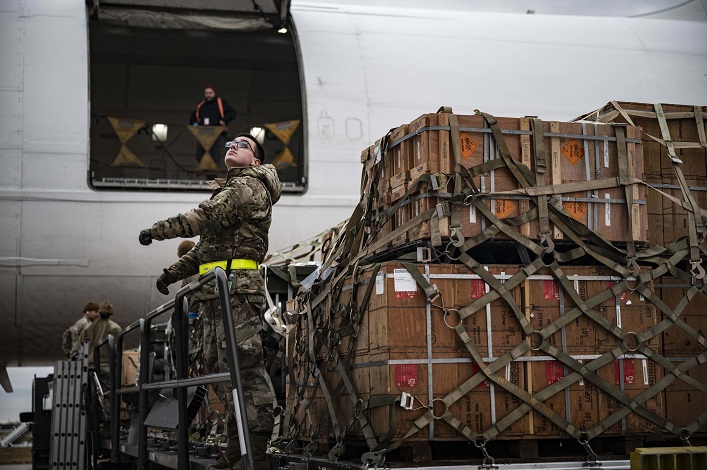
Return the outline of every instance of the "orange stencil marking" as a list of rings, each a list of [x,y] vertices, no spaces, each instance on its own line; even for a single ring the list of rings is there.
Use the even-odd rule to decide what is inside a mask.
[[[501,219],[508,217],[516,208],[516,206],[512,200],[504,199],[497,199],[495,202],[495,213],[498,218]]]
[[[468,159],[472,154],[478,145],[467,133],[462,132],[460,135],[460,150],[461,154],[464,159]]]
[[[576,220],[581,220],[583,216],[587,213],[588,209],[588,205],[586,202],[576,201],[567,201],[563,203],[564,209]],[[580,195],[576,193],[572,196],[579,199]]]
[[[584,157],[584,151],[580,143],[575,140],[576,139],[571,139],[565,146],[561,148],[561,151],[570,163],[575,164]]]

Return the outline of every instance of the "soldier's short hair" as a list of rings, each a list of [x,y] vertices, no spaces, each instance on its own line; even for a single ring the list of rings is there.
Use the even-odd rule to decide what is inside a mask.
[[[236,138],[241,137],[245,137],[251,140],[255,143],[255,147],[254,152],[256,157],[263,165],[266,161],[266,157],[265,152],[262,146],[256,138],[250,134],[246,133],[241,133],[236,136]]]
[[[180,258],[189,252],[195,245],[194,241],[188,240],[184,240],[179,244],[177,253],[179,258]]]
[[[89,302],[84,306],[83,311],[84,313],[90,311],[95,311],[99,310],[100,305],[95,302]]]

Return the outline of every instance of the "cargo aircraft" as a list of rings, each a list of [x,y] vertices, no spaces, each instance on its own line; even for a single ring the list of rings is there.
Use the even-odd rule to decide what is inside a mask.
[[[138,232],[156,221],[189,210],[209,195],[206,180],[225,173],[217,148],[211,150],[213,166],[198,167],[195,150],[197,140],[212,131],[190,127],[187,119],[202,98],[206,82],[238,112],[226,131],[230,138],[243,131],[257,134],[279,170],[285,194],[275,207],[269,245],[275,251],[314,236],[348,217],[359,200],[360,153],[389,130],[444,105],[463,115],[478,109],[499,116],[536,116],[548,120],[568,120],[597,109],[611,100],[707,105],[707,17],[705,1],[597,2],[527,2],[443,1],[208,0],[175,2],[164,0],[18,0],[0,2],[0,368],[9,389],[5,366],[48,365],[61,358],[61,332],[79,318],[85,302],[111,299],[118,324],[128,325],[168,299],[153,287],[158,274],[176,258],[178,239],[154,244],[148,248],[138,245]]]

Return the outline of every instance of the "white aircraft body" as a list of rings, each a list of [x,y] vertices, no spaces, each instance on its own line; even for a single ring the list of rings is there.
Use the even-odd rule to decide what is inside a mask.
[[[295,51],[301,118],[303,183],[274,205],[270,250],[280,249],[317,234],[348,217],[359,200],[360,152],[391,129],[445,105],[462,115],[478,109],[498,116],[536,115],[545,120],[569,120],[600,107],[612,100],[707,105],[707,22],[668,19],[497,13],[473,10],[473,3],[454,2],[448,9],[442,2],[419,2],[405,8],[394,2],[325,2],[293,0],[285,23]],[[61,332],[79,318],[85,302],[111,299],[116,321],[125,327],[168,299],[155,289],[156,277],[175,260],[179,239],[139,246],[138,232],[159,220],[190,210],[207,197],[209,192],[111,186],[93,178],[96,142],[111,132],[97,130],[102,118],[96,108],[120,92],[119,70],[150,70],[159,55],[110,70],[110,60],[121,56],[120,41],[132,38],[100,22],[109,17],[117,24],[121,13],[127,11],[156,19],[164,2],[145,0],[102,2],[17,0],[0,2],[0,310],[0,366],[49,364],[61,357]],[[137,110],[140,102],[180,100],[176,119],[183,124],[199,100],[203,82],[220,82],[244,120],[249,116],[244,98],[256,85],[269,86],[265,96],[277,103],[279,80],[252,80],[240,90],[227,83],[238,74],[231,69],[218,72],[246,53],[251,62],[260,51],[222,49],[212,55],[225,57],[190,84],[189,96],[175,96],[171,90],[182,80],[179,71],[131,104]],[[165,6],[169,14],[207,18],[237,16],[219,1],[190,2],[210,9],[207,13]],[[102,53],[100,65],[93,55],[104,43],[93,43],[93,34],[108,31],[115,40],[115,49]],[[187,23],[178,33],[198,41],[200,31]],[[270,122],[284,120],[274,103]],[[107,92],[104,80],[117,80]],[[243,34],[233,29],[219,34]],[[145,78],[139,85],[156,84]]]

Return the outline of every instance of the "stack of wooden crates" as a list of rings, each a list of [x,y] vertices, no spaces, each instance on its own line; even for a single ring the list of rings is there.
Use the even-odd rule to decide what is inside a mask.
[[[690,435],[705,430],[707,399],[705,293],[682,259],[661,262],[684,247],[670,244],[687,234],[687,210],[655,189],[683,199],[657,123],[653,105],[614,102],[574,122],[545,122],[532,118],[498,118],[488,115],[454,115],[449,108],[425,115],[394,129],[363,152],[362,203],[324,264],[320,281],[287,309],[299,320],[287,336],[291,364],[287,408],[298,439],[323,442],[364,442],[373,450],[434,441],[471,441],[478,445],[496,439],[575,438],[584,443],[598,436]],[[671,138],[699,207],[703,208],[707,180],[703,117],[707,117],[707,108],[664,106]],[[516,246],[522,262],[497,248],[503,243]]]

